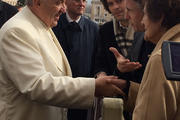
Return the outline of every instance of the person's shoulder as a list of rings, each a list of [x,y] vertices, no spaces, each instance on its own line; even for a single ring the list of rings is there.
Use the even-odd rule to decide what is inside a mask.
[[[113,23],[114,22],[111,21],[107,22],[102,25],[100,25],[100,31],[103,32],[107,31],[111,32],[109,31],[113,32]]]
[[[58,19],[58,24],[65,24],[67,22],[68,23],[66,16],[66,13],[62,13],[64,14],[61,14],[59,20]]]
[[[113,21],[109,21],[107,22],[102,25],[103,26],[108,26],[113,25]]]
[[[19,12],[5,23],[2,27],[3,28],[1,28],[4,32],[13,30],[20,31],[28,31],[31,35],[31,33],[35,33],[31,31],[36,31],[36,27],[37,27],[34,23],[34,26],[31,21],[27,18],[26,19],[24,15],[23,17],[22,11],[21,11]]]
[[[138,37],[143,38],[144,36],[144,32],[134,32],[134,37],[137,37],[140,38]]]
[[[111,21],[107,22],[100,26],[100,29],[106,29],[113,28],[113,23],[114,22]]]
[[[66,13],[62,13],[64,14],[61,14],[57,24],[56,26],[52,28],[52,29],[56,35],[59,35],[59,32],[64,28],[67,26],[68,22],[66,18]]]
[[[143,43],[144,39],[144,32],[134,32],[134,43],[138,43],[136,42],[140,43]]]
[[[96,27],[98,26],[98,24],[91,20],[87,17],[86,16],[82,16],[83,19],[86,25],[88,25]]]
[[[160,64],[162,60],[161,55],[161,49],[158,50],[155,51],[154,50],[150,56],[149,61],[151,64],[152,65],[158,66],[159,62]]]
[[[60,21],[61,21],[65,19],[66,19],[66,13],[62,13],[60,16],[59,22]]]
[[[1,2],[3,10],[7,12],[12,12],[17,13],[18,11],[18,9],[16,7],[9,4],[5,2]]]

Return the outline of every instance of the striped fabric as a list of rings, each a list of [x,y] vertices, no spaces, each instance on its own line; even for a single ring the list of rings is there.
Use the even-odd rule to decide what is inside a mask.
[[[121,52],[125,58],[126,57],[128,56],[128,51],[131,46],[132,46],[134,31],[131,26],[125,27],[122,26],[118,20],[117,22],[114,18],[113,20],[113,26],[114,30],[115,38],[117,42],[119,47],[120,47]]]

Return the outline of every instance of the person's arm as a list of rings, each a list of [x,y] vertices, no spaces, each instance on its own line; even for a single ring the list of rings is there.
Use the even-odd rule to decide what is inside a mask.
[[[142,82],[140,86],[137,98],[136,103],[135,109],[133,113],[133,120],[173,120],[176,115],[177,108],[177,104],[179,100],[178,97],[179,89],[179,83],[177,82],[167,80],[164,74],[163,67],[162,68],[161,52],[159,51],[160,52],[150,57],[149,61],[147,65],[146,70],[144,74]]]
[[[16,89],[24,95],[29,99],[34,101],[51,105],[59,106],[64,107],[89,107],[93,102],[94,96],[112,96],[123,92],[117,87],[114,85],[118,85],[118,79],[115,77],[109,76],[111,77],[105,76],[107,77],[97,79],[91,78],[74,78],[66,76],[62,76],[60,71],[57,70],[57,66],[54,64],[48,64],[50,70],[51,71],[47,70],[47,63],[45,66],[45,61],[47,62],[51,60],[45,60],[46,57],[42,55],[43,52],[41,51],[39,46],[36,39],[38,40],[39,36],[29,29],[29,31],[25,31],[20,28],[14,28],[7,31],[6,32],[1,40],[0,49],[1,56],[0,57],[2,64],[8,78],[12,83]],[[29,34],[32,32],[34,33],[33,35]],[[54,68],[54,70],[51,69]]]
[[[37,102],[64,107],[70,106],[71,107],[85,107],[90,106],[93,102],[94,95],[95,89],[95,78],[78,78],[74,79],[70,77],[66,76],[61,76],[63,75],[62,71],[58,71],[56,64],[53,64],[52,60],[45,55],[43,57],[42,53],[45,53],[45,51],[41,51],[37,41],[38,38],[41,38],[29,28],[29,31],[25,31],[20,28],[14,28],[7,31],[3,36],[0,47],[1,56],[0,56],[3,67],[9,79],[17,90],[27,97],[29,99]],[[45,62],[51,63],[47,66]],[[32,32],[34,35],[29,34]]]

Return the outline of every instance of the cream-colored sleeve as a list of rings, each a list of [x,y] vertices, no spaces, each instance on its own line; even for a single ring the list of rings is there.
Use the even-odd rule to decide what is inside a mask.
[[[170,81],[166,79],[164,74],[161,60],[161,56],[160,52],[159,52],[152,56],[151,56],[147,65],[147,67],[144,74],[142,82],[140,86],[136,102],[136,105],[133,114],[133,120],[174,120],[174,118],[176,115],[177,107],[178,105],[177,104],[179,99],[178,97],[179,87],[179,83],[174,81]]]
[[[0,52],[1,56],[0,57],[1,63],[3,67],[4,72],[4,76],[7,76],[8,81],[10,82],[14,90],[20,92],[17,94],[23,95],[29,99],[37,102],[63,107],[90,107],[93,103],[95,87],[95,78],[73,78],[66,76],[54,76],[49,69],[47,72],[47,66],[51,66],[55,66],[51,64],[46,64],[43,60],[42,52],[39,48],[36,41],[39,39],[41,39],[38,34],[33,34],[29,31],[25,31],[21,28],[14,28],[10,29],[3,34],[0,45]]]

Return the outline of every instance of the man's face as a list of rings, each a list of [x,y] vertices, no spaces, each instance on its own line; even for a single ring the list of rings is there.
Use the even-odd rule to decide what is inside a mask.
[[[68,15],[69,13],[70,17],[76,17],[80,16],[84,13],[86,4],[86,0],[66,0],[65,4],[66,4]]]
[[[119,20],[120,21],[125,19],[125,0],[107,0],[108,7],[111,13],[116,19],[117,20]]]
[[[45,24],[49,27],[53,27],[57,25],[60,15],[64,12],[65,12],[65,5],[64,0],[42,0],[42,2],[40,4],[38,9],[39,9],[40,16],[43,22],[45,22]]]
[[[139,4],[137,3],[133,0],[126,0],[126,5],[127,11],[126,18],[130,20],[129,21],[133,27],[136,32],[139,31],[137,32],[142,32],[144,31],[144,27],[142,23],[141,22],[143,15],[143,11]]]

